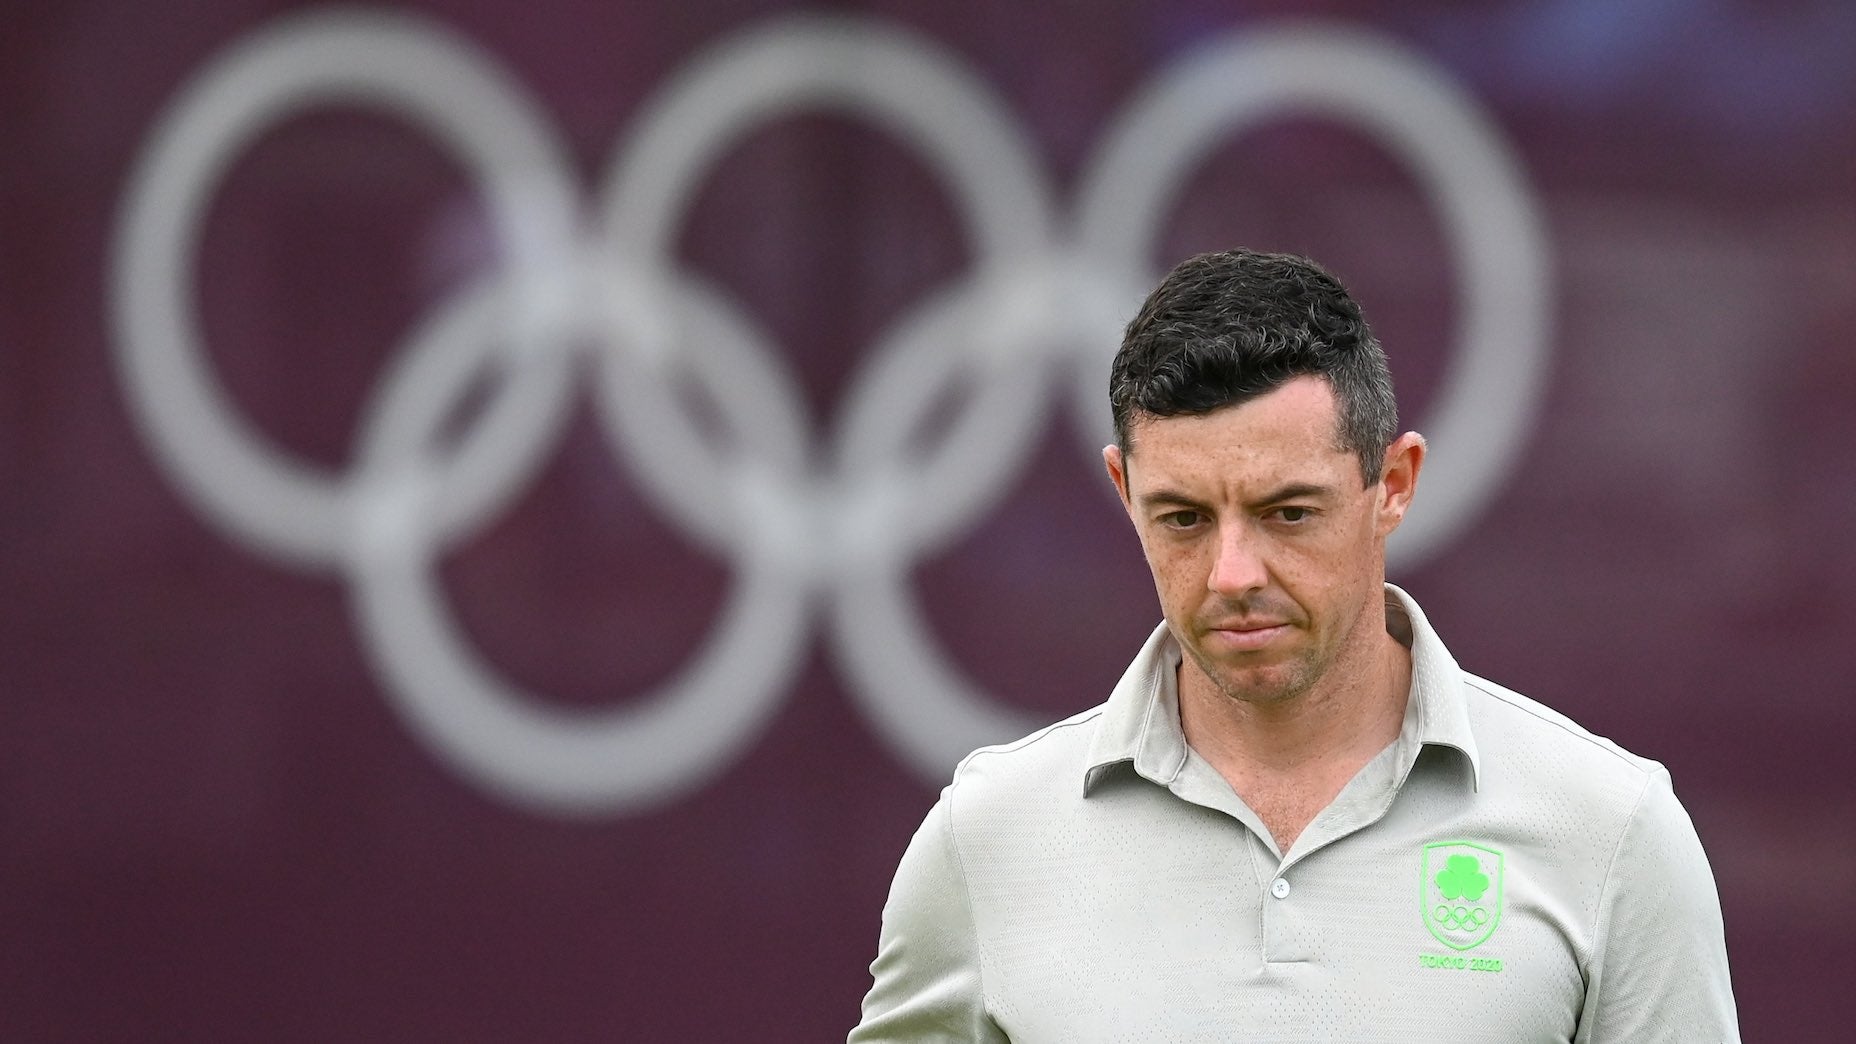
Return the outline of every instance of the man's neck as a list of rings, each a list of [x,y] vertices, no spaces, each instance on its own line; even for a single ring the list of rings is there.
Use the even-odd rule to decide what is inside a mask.
[[[1364,765],[1395,740],[1401,730],[1410,688],[1411,653],[1375,621],[1374,637],[1353,655],[1336,661],[1314,687],[1290,698],[1269,702],[1249,701],[1220,692],[1187,657],[1179,667],[1180,723],[1189,746],[1207,761],[1265,821],[1283,851]]]

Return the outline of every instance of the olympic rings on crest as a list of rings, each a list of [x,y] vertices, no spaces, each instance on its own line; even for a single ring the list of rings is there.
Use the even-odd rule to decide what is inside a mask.
[[[1438,904],[1433,912],[1433,919],[1438,925],[1446,930],[1459,931],[1478,929],[1489,922],[1489,914],[1482,907],[1468,907],[1460,905],[1453,907],[1446,904]]]
[[[1370,131],[1406,163],[1439,212],[1465,281],[1457,350],[1439,397],[1425,510],[1406,522],[1395,560],[1428,555],[1467,524],[1496,490],[1531,423],[1546,344],[1546,252],[1540,220],[1499,130],[1433,66],[1382,37],[1331,26],[1286,26],[1226,34],[1169,70],[1118,118],[1084,177],[1072,219],[1060,222],[1037,157],[1004,105],[957,56],[924,37],[866,18],[793,17],[754,27],[693,58],[650,101],[613,155],[591,227],[582,226],[567,153],[532,100],[490,57],[428,18],[340,11],[286,17],[214,58],[160,118],[130,184],[110,282],[115,341],[134,413],[170,478],[207,519],[256,551],[300,567],[345,572],[363,644],[408,726],[459,771],[500,797],[552,813],[603,814],[658,806],[720,773],[761,733],[793,678],[819,608],[849,689],[883,740],[926,780],[939,783],[968,749],[1028,732],[1034,721],[975,689],[935,642],[908,580],[914,564],[965,534],[1007,491],[1048,422],[1052,389],[1077,376],[1079,418],[1097,416],[1118,331],[1154,280],[1147,253],[1191,169],[1219,141],[1269,117],[1313,113]],[[507,252],[503,268],[443,301],[394,359],[365,410],[352,471],[328,477],[277,451],[236,411],[208,368],[192,309],[192,263],[208,198],[234,157],[280,118],[320,103],[371,105],[433,132],[483,185]],[[843,110],[894,134],[946,182],[974,245],[975,269],[904,314],[875,344],[826,440],[820,439],[778,349],[725,292],[675,263],[674,235],[711,166],[760,123],[821,107]],[[558,440],[586,366],[611,444],[652,502],[735,572],[722,614],[692,660],[658,691],[606,713],[550,709],[483,662],[442,605],[435,563],[517,497]],[[972,389],[942,439],[913,445],[919,421],[957,385]],[[444,421],[477,385],[494,391],[450,451],[437,438]],[[688,416],[673,388],[693,380],[720,406],[719,433]],[[1090,421],[1085,442],[1092,462],[1107,429]]]

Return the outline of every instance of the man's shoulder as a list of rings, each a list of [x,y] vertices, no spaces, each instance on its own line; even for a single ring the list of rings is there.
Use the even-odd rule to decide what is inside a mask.
[[[1107,704],[1099,705],[1048,725],[1015,741],[978,748],[961,760],[946,793],[960,811],[1027,803],[1046,804],[1065,795],[1082,796],[1083,783],[1099,722]]]
[[[1497,683],[1463,671],[1462,678],[1477,744],[1499,763],[1534,771],[1575,784],[1588,781],[1639,792],[1652,775],[1666,771],[1660,763],[1632,752],[1608,738],[1595,734],[1562,712]]]

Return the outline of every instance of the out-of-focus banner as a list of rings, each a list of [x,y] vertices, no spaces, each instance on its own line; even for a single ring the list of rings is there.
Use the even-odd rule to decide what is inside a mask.
[[[1467,668],[1517,688],[1670,768],[1716,868],[1746,1036],[1791,1041],[1843,1039],[1835,999],[1856,970],[1856,700],[1856,112],[1856,9],[1834,4],[1367,3],[1006,5],[905,3],[814,9],[775,3],[306,6],[217,1],[177,17],[157,5],[49,4],[10,14],[0,58],[0,740],[0,1035],[10,1040],[823,1040],[854,1024],[893,864],[960,755],[1100,702],[1159,615],[1139,549],[1100,471],[1108,360],[1143,293],[1179,258],[1235,245],[1313,255],[1355,290],[1391,357],[1407,425],[1432,439],[1424,486],[1390,563]]]

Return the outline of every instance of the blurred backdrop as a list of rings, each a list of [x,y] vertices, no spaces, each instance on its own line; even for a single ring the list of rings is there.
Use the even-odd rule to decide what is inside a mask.
[[[1462,662],[1669,766],[1716,868],[1747,1039],[1842,1040],[1856,935],[1856,543],[1856,7],[1814,2],[1210,3],[433,2],[381,8],[205,1],[9,5],[0,60],[0,1035],[10,1040],[832,1040],[855,1022],[893,864],[961,752],[1099,702],[1159,615],[1144,563],[1100,472],[1106,358],[1145,288],[1184,255],[1235,245],[1312,254],[1353,287],[1391,355],[1407,424],[1434,438],[1424,489],[1392,563]]]

